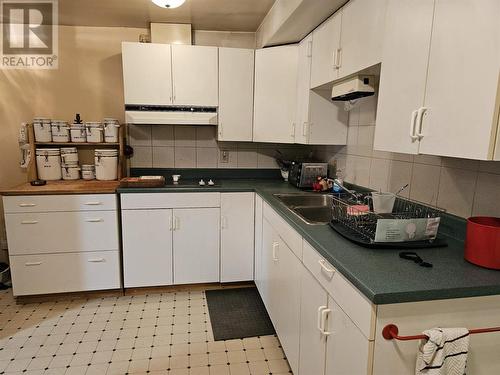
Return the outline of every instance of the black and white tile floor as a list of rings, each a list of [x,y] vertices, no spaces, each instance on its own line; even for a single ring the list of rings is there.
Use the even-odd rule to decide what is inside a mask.
[[[191,375],[275,375],[292,373],[276,336],[266,336],[214,342],[204,292],[179,292],[82,299],[61,298],[60,300],[40,303],[17,304],[9,290],[0,292],[0,374],[76,374],[99,375],[148,374]]]

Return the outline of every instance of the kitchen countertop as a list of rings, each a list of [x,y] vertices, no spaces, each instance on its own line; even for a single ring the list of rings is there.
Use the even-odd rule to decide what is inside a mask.
[[[115,193],[119,185],[119,181],[75,180],[74,181],[68,180],[59,180],[55,181],[47,181],[47,184],[42,186],[33,186],[27,182],[12,188],[1,190],[0,195],[8,196],[17,195],[42,195],[65,194],[88,194],[111,193]]]
[[[500,294],[500,271],[490,270],[474,266],[463,259],[463,240],[447,237],[448,247],[440,248],[419,249],[415,251],[425,260],[433,264],[434,268],[423,268],[413,262],[399,258],[399,249],[371,249],[362,247],[353,243],[334,232],[328,225],[308,225],[283,205],[273,194],[300,192],[287,183],[275,180],[254,180],[218,180],[219,186],[178,188],[174,187],[154,188],[118,188],[118,193],[161,192],[196,192],[205,191],[236,192],[255,191],[271,206],[308,242],[371,301],[375,304],[385,304],[480,296]]]

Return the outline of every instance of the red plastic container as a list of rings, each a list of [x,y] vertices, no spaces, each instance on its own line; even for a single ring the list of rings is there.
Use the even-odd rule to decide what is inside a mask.
[[[465,246],[465,259],[473,264],[490,269],[500,269],[500,218],[490,217],[472,217],[467,220],[467,224]]]

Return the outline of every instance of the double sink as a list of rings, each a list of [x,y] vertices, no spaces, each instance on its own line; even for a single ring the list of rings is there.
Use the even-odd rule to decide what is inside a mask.
[[[311,225],[326,224],[330,222],[332,215],[333,196],[326,194],[299,193],[292,193],[288,194],[274,194],[275,197],[292,212],[305,222]]]

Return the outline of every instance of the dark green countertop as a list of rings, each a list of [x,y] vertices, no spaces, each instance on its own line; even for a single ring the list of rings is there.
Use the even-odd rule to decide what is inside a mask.
[[[327,225],[308,225],[285,207],[273,194],[296,192],[300,192],[286,182],[273,180],[218,180],[218,187],[164,188],[118,188],[117,193],[152,192],[192,192],[207,191],[234,192],[255,191],[270,205],[308,242],[371,301],[375,304],[385,304],[491,295],[500,294],[500,271],[489,270],[475,266],[465,261],[463,257],[463,242],[447,236],[448,247],[441,248],[419,249],[418,253],[424,260],[433,264],[434,268],[423,268],[410,261],[399,258],[398,249],[370,249],[358,246],[339,235]]]

